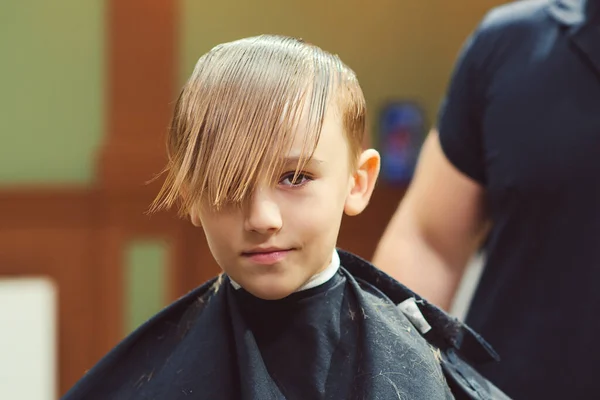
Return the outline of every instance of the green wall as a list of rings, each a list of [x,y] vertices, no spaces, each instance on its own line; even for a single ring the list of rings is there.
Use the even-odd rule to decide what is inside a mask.
[[[1,0],[0,5],[0,49],[1,53],[0,72],[0,184],[55,183],[86,184],[92,179],[95,160],[94,156],[103,130],[104,50],[104,0]]]
[[[168,251],[166,243],[156,240],[141,240],[132,242],[127,250],[124,275],[125,279],[125,304],[124,321],[125,333],[129,333],[143,323],[166,305],[167,293],[167,278],[168,274],[166,270]]]

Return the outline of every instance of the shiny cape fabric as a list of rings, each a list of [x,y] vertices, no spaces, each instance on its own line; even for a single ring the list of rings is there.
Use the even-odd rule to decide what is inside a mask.
[[[118,345],[95,366],[64,396],[62,400],[129,399],[164,399],[175,400],[206,399],[217,400],[240,399],[257,400],[284,399],[265,367],[256,343],[227,287],[228,278],[211,280],[170,305],[135,331]],[[507,398],[473,369],[464,357],[469,357],[472,363],[495,361],[497,356],[485,341],[467,327],[430,304],[390,277],[363,260],[340,249],[341,273],[345,276],[353,294],[352,307],[360,311],[356,319],[361,334],[357,348],[360,373],[351,378],[352,388],[343,388],[348,399],[503,399]],[[397,305],[412,296],[421,313],[432,328],[422,335]]]

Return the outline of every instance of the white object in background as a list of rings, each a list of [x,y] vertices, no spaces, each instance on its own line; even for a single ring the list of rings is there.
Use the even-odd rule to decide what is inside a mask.
[[[483,251],[476,253],[473,257],[466,268],[463,278],[456,293],[454,301],[449,313],[460,320],[464,321],[468,312],[474,293],[479,282],[485,261],[485,255]]]
[[[57,290],[51,279],[41,278],[0,279],[0,399],[21,400],[55,400],[57,396],[57,383],[56,364],[57,342],[56,338],[57,324]]]

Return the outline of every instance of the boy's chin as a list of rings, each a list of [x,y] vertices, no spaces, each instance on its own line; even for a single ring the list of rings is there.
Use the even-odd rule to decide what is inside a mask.
[[[265,300],[279,300],[284,298],[295,292],[302,286],[303,282],[295,282],[276,280],[277,281],[267,283],[263,282],[249,282],[241,286],[249,293],[258,298]]]

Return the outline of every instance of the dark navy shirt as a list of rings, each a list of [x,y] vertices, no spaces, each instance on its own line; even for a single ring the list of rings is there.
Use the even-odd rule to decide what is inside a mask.
[[[483,373],[509,395],[517,399],[577,399],[598,397],[597,366],[600,361],[600,347],[597,340],[600,326],[600,0],[569,0],[555,1],[523,0],[493,9],[468,40],[457,63],[447,97],[441,110],[438,128],[443,151],[453,165],[484,187],[493,228],[486,244],[488,260],[466,321],[483,335],[498,352],[503,361],[482,369]]]

